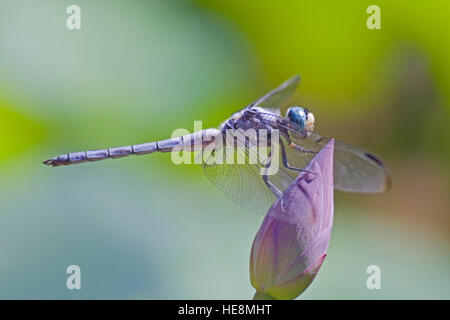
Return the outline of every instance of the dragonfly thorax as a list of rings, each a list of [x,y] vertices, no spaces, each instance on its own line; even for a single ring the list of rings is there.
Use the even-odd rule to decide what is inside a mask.
[[[250,129],[254,130],[265,129],[270,129],[267,123],[263,120],[271,120],[273,121],[278,118],[280,114],[278,110],[264,108],[251,106],[235,113],[228,119],[221,124],[219,128],[223,132],[230,129],[236,130],[237,129],[243,130],[245,131]],[[257,114],[259,116],[254,116]]]

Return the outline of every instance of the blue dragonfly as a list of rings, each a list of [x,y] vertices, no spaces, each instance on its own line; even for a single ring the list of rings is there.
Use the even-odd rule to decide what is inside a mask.
[[[304,169],[314,156],[318,152],[327,144],[330,139],[313,132],[315,120],[313,113],[299,106],[291,106],[283,117],[278,109],[294,92],[300,81],[300,77],[296,75],[241,110],[233,114],[217,128],[209,128],[180,137],[159,141],[127,146],[90,151],[74,152],[61,155],[42,162],[53,167],[127,156],[148,154],[156,152],[177,152],[183,150],[200,152],[205,160],[202,164],[205,175],[235,203],[251,211],[265,214],[272,204]],[[335,141],[334,162],[334,188],[345,192],[374,194],[385,192],[390,184],[390,172],[387,166],[373,153],[340,141]],[[264,156],[258,154],[256,158],[264,160],[254,162],[248,161],[258,149],[250,148],[249,141],[234,147],[240,149],[236,156],[244,159],[227,164],[207,160],[226,150],[226,143],[216,143],[220,140],[226,142],[226,133],[230,131],[244,131],[249,129],[266,130],[267,149]],[[264,174],[266,168],[270,167],[275,159],[279,164],[275,174]],[[272,152],[271,134],[277,131],[277,153]]]

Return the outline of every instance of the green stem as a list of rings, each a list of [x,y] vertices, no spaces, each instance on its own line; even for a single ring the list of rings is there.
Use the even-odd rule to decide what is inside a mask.
[[[266,294],[262,292],[257,291],[254,295],[253,300],[273,300],[273,298]]]

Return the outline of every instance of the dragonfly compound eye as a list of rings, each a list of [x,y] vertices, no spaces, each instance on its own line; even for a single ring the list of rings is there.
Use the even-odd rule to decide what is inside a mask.
[[[292,122],[296,123],[297,124],[301,127],[301,129],[305,128],[306,123],[307,119],[307,115],[305,111],[302,107],[295,106],[290,108],[289,109],[287,115],[288,119]]]

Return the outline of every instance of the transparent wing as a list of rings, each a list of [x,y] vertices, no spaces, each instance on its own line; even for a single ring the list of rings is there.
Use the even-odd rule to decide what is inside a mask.
[[[300,76],[296,75],[283,83],[278,87],[257,100],[251,105],[255,106],[259,106],[265,108],[273,108],[278,107],[285,101],[289,98],[296,89],[300,81]]]
[[[257,164],[248,164],[248,156],[245,152],[245,156],[240,160],[246,164],[218,164],[208,158],[203,165],[204,172],[207,177],[236,204],[256,213],[265,213],[273,202],[275,201],[276,197],[266,185],[262,179],[262,177],[259,173],[259,168]],[[220,153],[225,154],[225,147],[215,151],[215,156]]]
[[[334,170],[334,184],[336,189],[347,192],[366,193],[381,193],[386,191],[389,187],[391,182],[390,171],[378,157],[372,153],[346,143],[337,140],[335,143]]]
[[[390,171],[378,157],[372,153],[352,145],[339,141],[335,141],[334,162],[334,186],[337,190],[355,193],[381,193],[387,190],[390,184]],[[295,144],[308,151],[319,152],[328,142],[330,138],[323,137],[316,133],[312,133],[308,136],[296,128],[295,124],[280,117],[277,121],[269,121],[271,126],[283,130],[289,134],[289,139]],[[316,154],[303,152],[290,146],[286,140],[286,157],[290,165],[295,167],[304,168]],[[268,120],[259,119],[263,122]]]
[[[264,181],[261,172],[265,167],[259,162],[253,164],[249,159],[253,156],[253,159],[259,155],[258,151],[243,147],[233,153],[234,160],[234,164],[226,164],[226,159],[222,165],[214,161],[211,157],[216,157],[220,154],[224,159],[230,158],[226,153],[226,149],[222,148],[218,150],[203,163],[203,169],[206,176],[236,204],[258,214],[265,214],[276,199],[275,195],[270,189]],[[267,176],[267,179],[278,189],[282,192],[292,183],[293,177],[281,168],[276,174]]]

